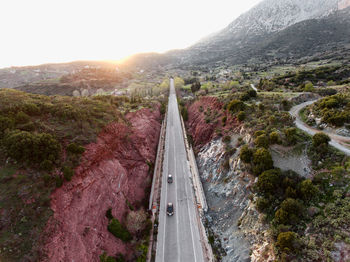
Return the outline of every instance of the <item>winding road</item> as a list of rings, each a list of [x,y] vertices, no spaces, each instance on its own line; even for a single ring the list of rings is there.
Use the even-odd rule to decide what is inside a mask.
[[[310,100],[312,101],[305,102],[295,106],[290,109],[289,113],[293,116],[295,117],[295,123],[297,127],[298,128],[306,132],[311,135],[313,135],[319,132],[322,132],[327,134],[331,139],[332,140],[328,143],[331,145],[344,153],[349,156],[350,156],[350,137],[346,137],[338,135],[332,132],[326,130],[322,130],[322,131],[315,128],[311,127],[301,120],[300,116],[299,115],[300,110],[301,110],[307,106],[312,104],[318,100]]]
[[[190,174],[190,169],[185,148],[184,140],[180,118],[174,86],[174,80],[170,78],[170,91],[168,109],[163,167],[159,219],[156,255],[155,262],[204,262],[203,248],[200,239],[199,228],[197,223],[194,194]],[[171,201],[174,205],[174,216],[166,216],[166,204]],[[170,184],[166,183],[168,174],[172,174],[174,181]]]

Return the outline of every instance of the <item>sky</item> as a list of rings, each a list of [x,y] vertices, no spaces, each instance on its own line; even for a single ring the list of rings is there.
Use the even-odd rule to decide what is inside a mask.
[[[136,0],[0,0],[0,68],[12,66],[33,65],[56,62],[66,62],[78,60],[118,60],[140,52],[163,52],[173,49],[185,48],[193,44],[202,38],[225,27],[241,14],[247,11],[262,0]]]

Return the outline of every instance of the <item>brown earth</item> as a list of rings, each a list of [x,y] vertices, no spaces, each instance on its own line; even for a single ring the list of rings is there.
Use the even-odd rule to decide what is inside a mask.
[[[44,250],[47,257],[43,260],[52,262],[69,261],[99,261],[99,256],[104,250],[109,255],[113,256],[119,253],[125,254],[127,259],[133,259],[134,246],[124,243],[115,237],[107,230],[108,220],[105,215],[108,209],[112,207],[112,214],[123,223],[129,210],[127,201],[134,206],[140,206],[143,200],[149,196],[145,191],[150,185],[151,179],[147,161],[154,163],[160,128],[160,118],[159,107],[152,111],[148,109],[143,109],[133,113],[129,113],[126,117],[130,124],[129,126],[122,123],[110,123],[99,135],[96,143],[88,145],[82,159],[80,166],[76,168],[75,174],[70,182],[66,182],[62,187],[55,190],[51,196],[51,207],[54,213],[49,222],[46,231],[48,235]]]
[[[191,104],[188,108],[188,120],[186,124],[187,129],[192,136],[196,150],[216,137],[220,135],[220,131],[223,136],[225,135],[234,128],[238,127],[240,125],[236,117],[231,113],[223,109],[223,103],[214,97],[203,97]],[[209,107],[211,112],[210,121],[207,123],[205,114]],[[227,118],[225,126],[222,122],[222,119],[225,115]],[[203,110],[199,109],[202,108]]]

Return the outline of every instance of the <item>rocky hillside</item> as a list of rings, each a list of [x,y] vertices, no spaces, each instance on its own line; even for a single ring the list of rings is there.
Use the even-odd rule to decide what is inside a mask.
[[[137,257],[134,244],[126,243],[112,235],[107,228],[109,222],[105,212],[111,208],[111,214],[129,228],[133,226],[129,224],[138,222],[134,220],[130,221],[129,214],[131,210],[142,210],[147,201],[151,180],[148,163],[154,163],[160,128],[160,115],[157,109],[152,112],[148,108],[129,114],[125,118],[130,121],[131,126],[114,122],[108,126],[100,133],[96,142],[87,146],[80,165],[75,171],[75,175],[70,183],[67,183],[52,193],[51,207],[54,213],[47,229],[49,236],[47,240],[46,249],[48,257],[47,261],[97,261],[102,252],[106,251],[108,255],[122,254],[130,261],[134,261]]]
[[[350,58],[350,4],[348,0],[312,0],[308,1],[296,0],[265,0],[247,12],[243,14],[221,31],[184,50],[174,50],[163,55],[147,54],[135,56],[129,61],[130,65],[146,68],[151,67],[178,67],[183,68],[215,66],[242,64],[255,65],[261,63],[271,63],[296,62],[302,58],[312,59],[313,56],[319,59],[339,56],[339,59]]]

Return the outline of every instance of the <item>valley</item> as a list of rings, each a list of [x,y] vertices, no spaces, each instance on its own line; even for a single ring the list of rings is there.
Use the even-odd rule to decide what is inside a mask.
[[[243,262],[350,261],[350,2],[346,0],[263,0],[222,29],[187,48],[158,53],[140,53],[121,61],[77,61],[68,63],[6,68],[0,69],[0,262],[60,261],[113,262]]]

